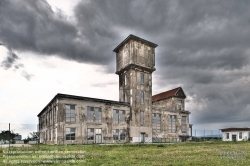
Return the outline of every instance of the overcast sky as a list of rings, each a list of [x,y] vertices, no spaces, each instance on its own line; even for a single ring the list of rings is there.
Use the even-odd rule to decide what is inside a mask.
[[[222,0],[187,0],[183,1],[173,0],[123,0],[86,0],[82,1],[76,0],[0,0],[0,57],[0,123],[25,123],[34,124],[38,122],[37,115],[57,93],[61,93],[114,100],[118,100],[118,77],[115,73],[115,54],[111,51],[130,34],[132,34],[160,45],[156,49],[156,70],[153,74],[153,94],[155,94],[181,86],[186,94],[186,110],[191,111],[190,122],[195,129],[218,129],[228,127],[250,127],[250,31],[250,0]]]

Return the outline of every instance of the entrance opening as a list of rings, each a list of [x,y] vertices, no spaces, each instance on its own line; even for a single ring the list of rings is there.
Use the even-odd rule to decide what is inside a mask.
[[[145,141],[145,133],[141,133],[141,143],[144,143]]]

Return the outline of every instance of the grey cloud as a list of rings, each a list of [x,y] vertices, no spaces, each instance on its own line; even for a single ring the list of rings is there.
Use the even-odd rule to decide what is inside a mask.
[[[27,73],[26,71],[22,71],[22,76],[28,80],[29,82],[30,80],[30,79],[35,75]]]
[[[24,66],[22,65],[24,64],[21,64],[17,62],[19,58],[9,47],[8,50],[8,55],[1,63],[1,67],[2,67],[6,70],[10,68],[14,65],[15,68],[17,69]]]

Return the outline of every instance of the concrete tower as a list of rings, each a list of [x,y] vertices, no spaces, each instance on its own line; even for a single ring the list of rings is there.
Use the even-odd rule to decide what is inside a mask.
[[[129,119],[130,126],[129,133],[131,142],[139,142],[150,141],[152,137],[152,74],[155,69],[155,49],[158,45],[133,35],[130,35],[113,50],[116,54],[116,72],[119,76],[119,100],[125,102],[129,102],[131,106],[131,113]]]

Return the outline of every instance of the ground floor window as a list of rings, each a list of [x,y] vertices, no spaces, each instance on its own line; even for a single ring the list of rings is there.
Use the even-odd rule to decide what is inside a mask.
[[[94,140],[94,128],[88,128],[87,131],[87,139],[90,140]]]
[[[66,132],[65,130],[66,136],[66,140],[75,140],[75,128],[66,128]]]
[[[124,129],[118,130],[120,129],[114,129],[113,132],[113,140],[125,140],[126,136],[126,130]]]

